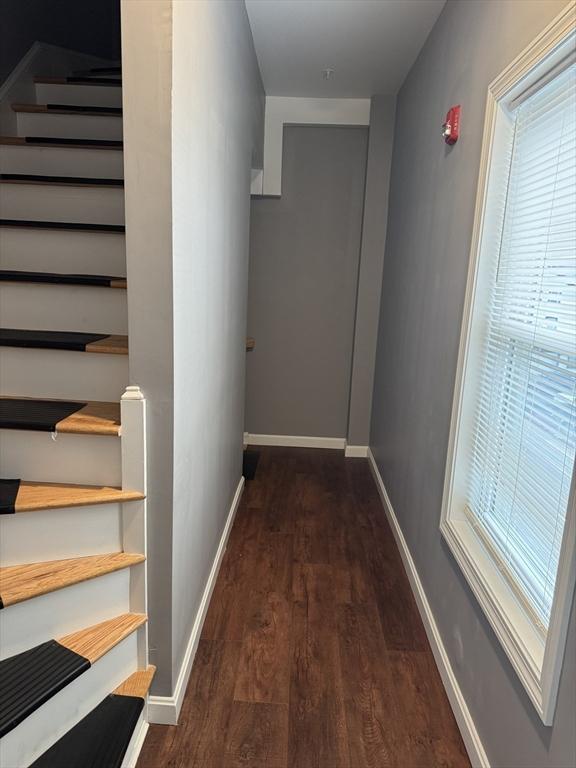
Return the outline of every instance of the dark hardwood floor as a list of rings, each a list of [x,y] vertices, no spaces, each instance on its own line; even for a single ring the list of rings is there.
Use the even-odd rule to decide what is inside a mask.
[[[343,452],[313,449],[262,448],[255,478],[247,483],[208,612],[178,726],[151,726],[137,768],[459,768],[470,765],[446,696],[366,459],[344,459]]]

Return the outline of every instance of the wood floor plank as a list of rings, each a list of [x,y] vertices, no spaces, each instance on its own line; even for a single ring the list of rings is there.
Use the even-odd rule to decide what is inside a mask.
[[[288,705],[237,702],[233,702],[227,732],[223,768],[288,768]]]
[[[262,447],[255,479],[248,481],[229,541],[209,608],[178,727],[151,726],[137,768],[424,768],[468,768],[469,763],[420,620],[408,581],[365,459],[346,459],[340,451]]]
[[[295,603],[293,610],[294,635],[289,714],[289,765],[293,768],[307,768],[311,766],[348,768],[350,764],[344,699],[342,685],[334,600],[332,570],[330,565],[310,564],[302,566],[302,591],[305,601]]]

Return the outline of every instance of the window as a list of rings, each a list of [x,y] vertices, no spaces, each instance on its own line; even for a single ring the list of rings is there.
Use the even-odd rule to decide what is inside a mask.
[[[565,12],[490,86],[481,172],[447,468],[441,530],[538,711],[546,724],[552,720],[574,579],[574,466],[576,450],[576,57],[569,15]]]

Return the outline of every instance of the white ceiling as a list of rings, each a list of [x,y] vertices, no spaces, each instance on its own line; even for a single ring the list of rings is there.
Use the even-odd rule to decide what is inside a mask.
[[[245,0],[266,94],[276,96],[295,96],[357,98],[380,94],[395,94],[402,83],[444,5],[445,0]],[[331,68],[335,71],[330,80],[323,79],[323,69]]]

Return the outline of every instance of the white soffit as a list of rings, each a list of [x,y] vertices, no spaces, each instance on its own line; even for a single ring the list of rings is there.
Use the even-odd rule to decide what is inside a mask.
[[[347,98],[365,98],[377,94],[395,94],[409,71],[444,5],[446,0],[245,0],[265,90],[268,95],[283,96]],[[325,69],[333,69],[333,74],[326,80],[323,75]]]

